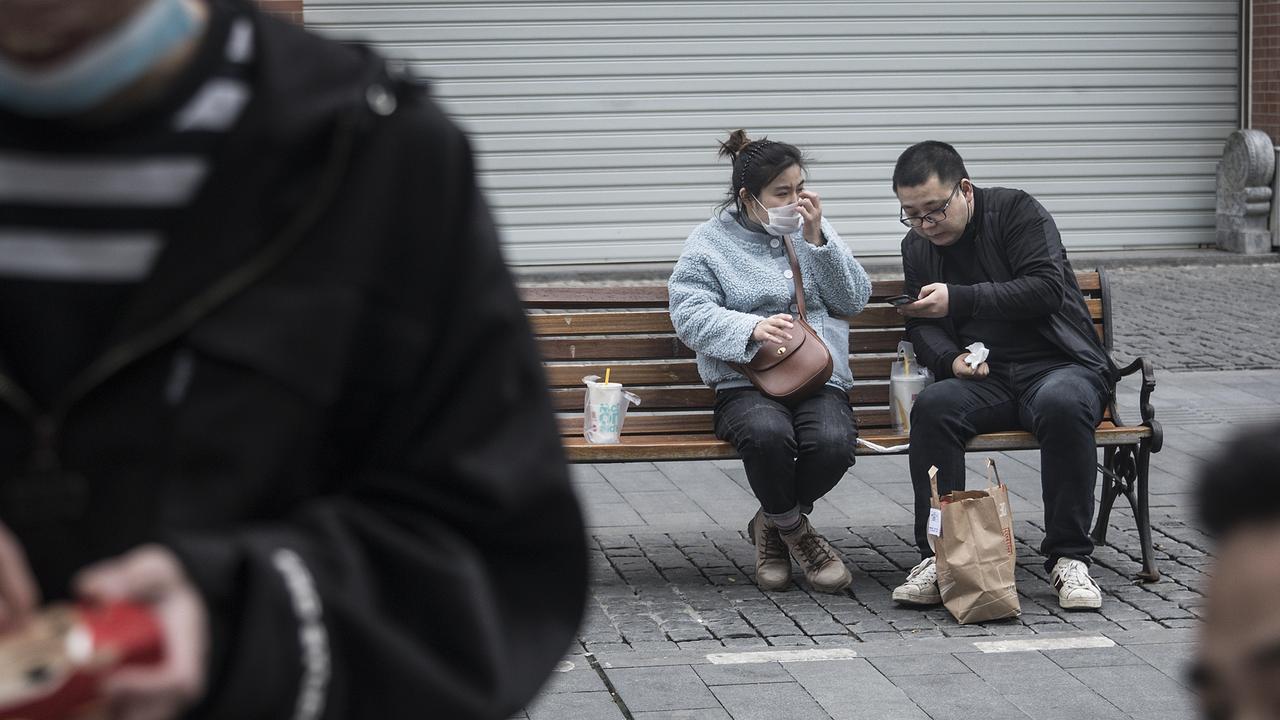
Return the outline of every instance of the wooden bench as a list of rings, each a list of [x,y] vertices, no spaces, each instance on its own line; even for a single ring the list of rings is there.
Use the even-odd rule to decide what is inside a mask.
[[[520,289],[543,359],[564,445],[570,462],[597,463],[735,458],[735,448],[714,436],[712,414],[715,393],[699,380],[693,352],[675,336],[668,312],[666,286],[527,286]],[[1123,495],[1134,510],[1142,547],[1142,580],[1155,581],[1160,578],[1153,556],[1148,507],[1149,455],[1162,446],[1162,433],[1149,400],[1155,384],[1152,364],[1140,358],[1121,371],[1125,376],[1141,371],[1140,425],[1122,423],[1113,394],[1106,417],[1096,431],[1097,445],[1104,449],[1102,498],[1093,535],[1095,542],[1105,543],[1110,513],[1117,496]],[[902,280],[874,281],[871,301],[863,312],[850,319],[850,361],[856,382],[849,394],[861,437],[884,447],[908,442],[908,437],[894,432],[888,410],[890,365],[905,331],[902,318],[883,299],[902,293]],[[620,444],[592,445],[583,438],[584,375],[604,375],[606,367],[612,368],[612,378],[643,399],[628,411]],[[1106,275],[1101,271],[1076,274],[1099,334],[1109,353],[1112,347],[1112,312]],[[969,451],[1007,451],[1039,448],[1035,438],[1028,432],[1012,431],[978,435],[968,444]],[[877,454],[860,445],[859,455]]]

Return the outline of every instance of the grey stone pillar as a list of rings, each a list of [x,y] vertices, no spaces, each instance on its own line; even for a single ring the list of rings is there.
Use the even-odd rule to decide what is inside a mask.
[[[1272,245],[1273,249],[1280,249],[1280,146],[1275,149],[1275,171],[1273,174],[1273,192],[1271,218],[1270,223],[1272,238]]]
[[[1272,246],[1271,232],[1268,225],[1273,193],[1271,185],[1276,170],[1276,157],[1275,150],[1268,135],[1262,131],[1247,129],[1233,132],[1228,138],[1217,169],[1216,240],[1219,249],[1246,254],[1270,253]]]

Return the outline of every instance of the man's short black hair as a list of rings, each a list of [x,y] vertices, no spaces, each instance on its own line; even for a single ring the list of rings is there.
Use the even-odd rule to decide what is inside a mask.
[[[918,143],[906,149],[898,158],[893,175],[893,189],[895,193],[899,187],[915,187],[926,183],[935,173],[941,184],[948,187],[969,176],[963,160],[954,147],[946,143],[932,140]]]
[[[1242,526],[1265,522],[1280,523],[1280,423],[1270,423],[1241,432],[1225,445],[1218,456],[1201,468],[1196,490],[1200,517],[1209,533],[1221,536]]]

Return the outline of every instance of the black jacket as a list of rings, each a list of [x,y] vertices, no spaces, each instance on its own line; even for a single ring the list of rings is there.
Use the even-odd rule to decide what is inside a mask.
[[[223,147],[194,209],[173,235],[147,281],[111,333],[108,349],[49,407],[41,406],[0,373],[0,516],[21,539],[46,598],[65,597],[74,570],[152,540],[174,548],[211,609],[213,643],[209,697],[194,714],[243,720],[293,717],[301,694],[323,701],[323,718],[506,718],[530,699],[574,636],[585,598],[586,569],[583,524],[570,485],[538,357],[481,196],[466,139],[416,85],[389,77],[382,61],[369,52],[324,41],[243,5],[255,24],[256,69],[251,104]]]
[[[974,243],[982,269],[995,281],[968,286],[949,286],[951,316],[938,319],[908,319],[905,326],[918,358],[940,379],[952,377],[952,362],[963,353],[952,318],[959,313],[967,316],[1034,323],[1043,336],[1062,349],[1067,356],[1102,375],[1111,383],[1115,383],[1115,367],[1097,336],[1053,217],[1028,193],[1011,188],[974,188],[978,214],[969,223],[977,224]],[[942,253],[927,239],[913,230],[908,232],[901,243],[906,293],[916,297],[923,286],[944,281]]]

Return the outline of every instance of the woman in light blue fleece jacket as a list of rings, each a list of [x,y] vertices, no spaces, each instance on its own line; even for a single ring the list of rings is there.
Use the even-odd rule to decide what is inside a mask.
[[[739,129],[721,144],[721,154],[729,156],[733,165],[729,195],[716,214],[691,232],[669,281],[670,314],[679,338],[695,351],[700,377],[716,391],[715,424],[717,436],[734,443],[743,460],[749,481],[762,507],[749,522],[746,530],[757,550],[757,583],[763,590],[783,589],[790,581],[792,556],[800,564],[810,585],[823,592],[840,592],[852,579],[836,550],[807,521],[814,502],[831,490],[854,461],[856,428],[846,393],[853,381],[849,363],[847,317],[862,311],[871,293],[870,279],[822,214],[821,197],[804,187],[805,157],[794,145],[764,139],[752,141]],[[732,364],[749,362],[764,341],[790,336],[796,307],[794,280],[781,234],[791,237],[803,278],[807,320],[827,344],[833,358],[833,377],[817,394],[789,406],[762,395]]]

